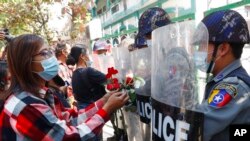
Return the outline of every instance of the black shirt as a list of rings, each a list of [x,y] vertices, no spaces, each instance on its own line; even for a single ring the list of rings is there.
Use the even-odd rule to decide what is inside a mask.
[[[85,68],[80,68],[76,69],[73,73],[72,80],[72,86],[74,95],[76,100],[83,103],[89,103],[89,104],[97,100],[103,96],[106,92],[105,91],[104,82],[105,84],[106,80],[105,74],[93,68],[89,67]]]

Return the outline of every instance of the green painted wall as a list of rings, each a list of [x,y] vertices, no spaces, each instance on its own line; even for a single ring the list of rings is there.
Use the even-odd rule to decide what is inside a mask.
[[[139,19],[140,12],[141,13],[147,9],[151,7],[156,7],[154,6],[162,7],[162,4],[168,0],[159,0],[143,8],[139,8],[137,7],[146,2],[146,0],[141,0],[141,1],[140,5],[135,5],[135,6],[128,9],[126,10],[129,11],[134,9],[132,8],[136,8],[140,9],[134,12],[126,15],[126,11],[122,13],[119,13],[114,16],[114,19],[120,19],[113,22],[110,22],[108,21],[103,24],[103,28],[106,29],[107,29],[114,26],[119,23],[124,26],[124,21],[129,18],[134,17],[138,19]],[[196,0],[191,0],[191,8],[189,9],[179,9],[180,14],[181,16],[170,19],[174,22],[181,21],[189,19],[195,19],[196,5]],[[214,11],[226,9],[231,9],[242,6],[248,4],[250,4],[250,0],[242,0],[242,1],[230,4],[217,8],[211,9],[205,12],[204,14],[207,15],[210,13],[214,12]],[[120,29],[119,35],[117,31],[115,32],[111,35],[105,35],[104,39],[114,38],[120,36],[121,36],[124,34],[128,34],[133,33],[137,31],[137,28],[135,27],[129,27],[129,29],[127,30],[125,29],[121,30],[122,29],[122,25],[120,28]],[[176,10],[173,8],[169,8],[165,9],[168,13],[174,12]],[[109,0],[106,1],[107,6],[107,10],[110,9],[111,4]],[[121,1],[122,0],[117,0],[116,3]],[[97,11],[93,11],[92,13],[96,12]],[[95,10],[97,9],[93,9],[91,10]],[[125,17],[124,15],[125,13]]]

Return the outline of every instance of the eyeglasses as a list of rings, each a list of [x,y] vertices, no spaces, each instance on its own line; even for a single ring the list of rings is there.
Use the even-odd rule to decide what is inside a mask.
[[[33,56],[33,57],[36,56],[40,55],[41,56],[47,59],[48,58],[52,57],[54,54],[54,52],[50,49],[45,49],[43,50],[38,53],[34,55]]]

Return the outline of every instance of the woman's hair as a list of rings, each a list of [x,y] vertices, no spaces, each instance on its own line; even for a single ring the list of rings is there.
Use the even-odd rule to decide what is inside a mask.
[[[77,44],[72,47],[70,52],[69,57],[71,59],[71,63],[74,64],[78,63],[79,59],[79,57],[81,54],[86,55],[87,55],[87,46],[83,44]]]
[[[5,98],[12,93],[18,91],[26,91],[38,96],[39,96],[39,91],[41,87],[38,79],[40,78],[37,74],[32,72],[32,61],[33,57],[37,52],[44,44],[44,42],[43,38],[39,37],[38,35],[30,34],[25,34],[17,37],[13,40],[12,40],[8,46],[7,53],[7,55],[8,67],[12,77],[11,78],[11,84],[4,98]]]
[[[2,89],[3,91],[5,87],[7,82],[7,70],[8,72],[7,67],[7,62],[5,61],[0,61],[0,92]]]

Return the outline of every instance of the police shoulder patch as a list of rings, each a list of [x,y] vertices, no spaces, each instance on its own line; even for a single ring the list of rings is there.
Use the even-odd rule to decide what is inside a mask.
[[[226,105],[234,98],[235,98],[237,94],[237,90],[235,86],[231,84],[223,83],[220,84],[213,89],[208,99],[208,104],[213,107],[218,108],[224,107]]]

